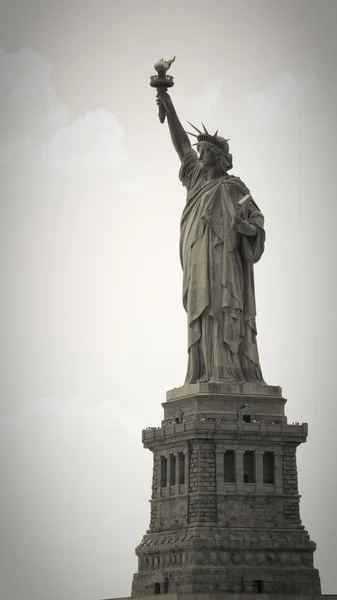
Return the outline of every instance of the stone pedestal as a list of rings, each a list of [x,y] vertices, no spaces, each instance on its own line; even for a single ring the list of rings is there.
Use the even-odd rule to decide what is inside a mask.
[[[148,428],[142,433],[144,447],[152,450],[154,459],[150,526],[136,550],[139,562],[132,586],[132,596],[150,596],[156,594],[253,594],[320,595],[319,572],[313,567],[313,556],[316,546],[301,523],[297,480],[296,447],[307,438],[307,424],[288,424],[284,411],[285,400],[279,387],[252,384],[234,385],[207,383],[186,386],[169,391],[164,406],[164,418],[160,428]]]

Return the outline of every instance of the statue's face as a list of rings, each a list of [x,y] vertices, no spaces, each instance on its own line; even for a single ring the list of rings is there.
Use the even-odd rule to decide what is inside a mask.
[[[198,146],[199,155],[201,161],[205,167],[210,167],[215,166],[217,161],[217,157],[216,153],[215,153],[212,145],[207,142],[201,142]]]

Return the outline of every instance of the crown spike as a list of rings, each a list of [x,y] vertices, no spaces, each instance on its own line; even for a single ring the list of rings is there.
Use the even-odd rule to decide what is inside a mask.
[[[206,128],[204,124],[202,123],[203,128],[206,135],[210,135]]]
[[[200,137],[199,136],[193,133],[186,131],[184,132],[187,133],[187,134],[192,136],[196,138]]]
[[[218,130],[214,133],[213,137],[216,139],[218,134]]]
[[[202,131],[201,131],[197,128],[191,123],[187,120],[188,123],[200,134],[202,134]]]

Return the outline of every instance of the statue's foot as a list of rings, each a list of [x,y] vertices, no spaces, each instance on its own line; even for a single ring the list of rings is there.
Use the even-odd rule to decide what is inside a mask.
[[[205,374],[197,380],[197,383],[206,383],[210,382],[210,377],[209,377]]]

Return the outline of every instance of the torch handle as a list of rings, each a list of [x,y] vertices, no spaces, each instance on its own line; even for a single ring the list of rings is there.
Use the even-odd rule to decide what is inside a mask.
[[[163,124],[165,120],[166,114],[166,113],[165,109],[163,105],[160,101],[160,92],[161,90],[163,93],[167,92],[167,87],[160,87],[157,92],[157,97],[159,101],[158,104],[159,108],[158,111],[158,115],[160,123]]]

